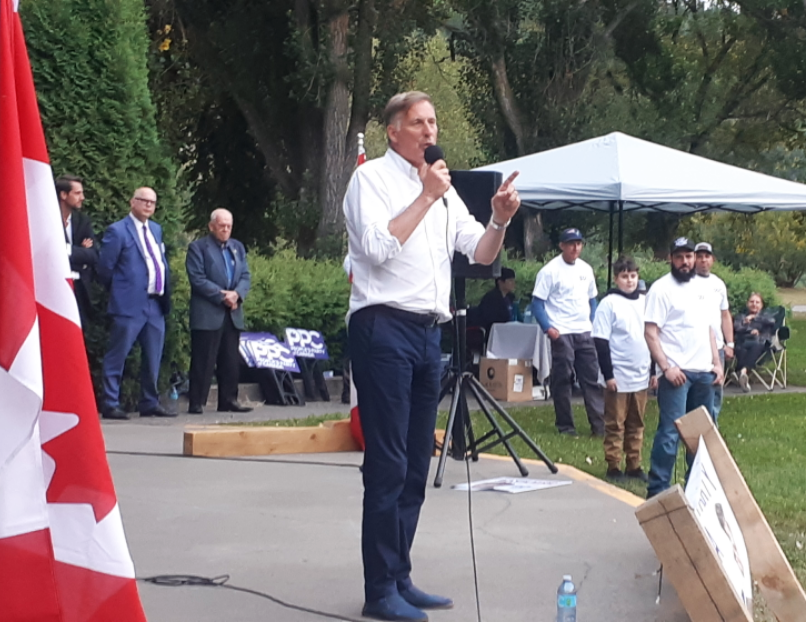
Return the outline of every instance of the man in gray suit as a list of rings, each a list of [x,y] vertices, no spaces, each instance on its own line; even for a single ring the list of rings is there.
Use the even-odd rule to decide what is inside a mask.
[[[187,254],[186,268],[191,288],[190,308],[191,354],[189,397],[189,414],[201,414],[207,400],[214,368],[218,383],[218,412],[247,412],[252,409],[241,405],[237,402],[240,359],[239,350],[239,336],[244,327],[242,304],[250,289],[251,278],[246,261],[245,249],[242,243],[231,238],[233,216],[227,209],[219,208],[212,212],[209,223],[210,235],[190,243]]]

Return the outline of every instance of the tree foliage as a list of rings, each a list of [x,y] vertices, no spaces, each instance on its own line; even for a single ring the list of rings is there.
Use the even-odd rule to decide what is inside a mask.
[[[147,64],[148,38],[142,2],[135,0],[66,0],[59,2],[44,0],[26,0],[20,7],[48,149],[54,174],[75,174],[83,177],[86,197],[84,209],[92,218],[99,240],[104,227],[128,213],[128,202],[137,186],[153,186],[160,197],[156,218],[165,228],[167,243],[176,248],[184,223],[177,195],[175,166],[158,134],[154,107],[148,85]],[[86,331],[89,360],[96,388],[101,386],[101,360],[106,349],[108,334],[108,319],[104,314],[106,301],[101,292],[95,292],[96,314]],[[130,399],[137,390],[137,354],[129,360],[124,378],[124,399]],[[175,340],[170,337],[165,352],[166,363],[173,358]]]
[[[108,2],[101,0],[68,0],[59,2],[28,0],[20,6],[41,114],[54,174],[70,173],[85,177],[86,210],[99,230],[128,212],[128,201],[137,187],[145,185],[153,186],[160,196],[159,219],[173,236],[183,228],[175,190],[175,166],[160,140],[155,120],[155,112],[149,89],[146,63],[148,42],[142,3],[135,0]]]
[[[165,109],[177,111],[190,131],[176,138],[196,191],[195,214],[203,213],[214,204],[232,206],[237,221],[248,224],[248,231],[262,233],[262,239],[253,241],[268,249],[275,236],[293,241],[301,252],[308,252],[332,238],[342,239],[343,221],[341,205],[344,189],[355,164],[357,133],[365,131],[368,117],[411,77],[402,59],[421,53],[425,40],[423,29],[433,29],[431,1],[361,0],[355,3],[337,0],[286,0],[268,3],[251,0],[150,0],[157,51],[170,58],[163,60],[158,82],[186,82],[186,75],[196,73],[203,102],[193,111],[194,99],[181,99],[178,107],[165,100]],[[165,25],[170,25],[171,43],[165,46]]]

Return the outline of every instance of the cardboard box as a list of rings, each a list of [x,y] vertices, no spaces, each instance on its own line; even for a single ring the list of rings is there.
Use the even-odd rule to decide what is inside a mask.
[[[479,371],[480,382],[491,395],[498,400],[510,402],[532,401],[532,374],[531,361],[515,359],[494,359],[482,357],[480,362]]]

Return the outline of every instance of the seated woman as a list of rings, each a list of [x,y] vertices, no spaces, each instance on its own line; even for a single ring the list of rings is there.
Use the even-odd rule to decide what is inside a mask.
[[[749,297],[746,305],[747,311],[736,316],[734,323],[734,327],[736,367],[739,375],[739,383],[745,393],[751,391],[747,372],[752,369],[774,335],[775,329],[775,319],[764,310],[764,303],[760,294],[753,292]]]

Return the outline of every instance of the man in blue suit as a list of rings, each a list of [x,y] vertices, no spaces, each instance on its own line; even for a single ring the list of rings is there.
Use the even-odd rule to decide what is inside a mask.
[[[212,212],[209,224],[210,234],[190,244],[187,252],[186,267],[191,287],[190,309],[191,357],[189,396],[189,414],[201,414],[207,400],[214,368],[218,383],[218,412],[247,412],[252,409],[241,405],[237,402],[240,360],[239,349],[240,331],[244,329],[243,302],[250,289],[251,279],[243,244],[231,238],[233,216],[227,209],[219,208]]]
[[[165,256],[161,226],[150,221],[156,209],[157,195],[153,189],[143,186],[135,191],[130,202],[131,214],[109,226],[104,236],[98,263],[98,279],[109,291],[108,313],[112,316],[109,346],[103,362],[103,377],[104,399],[101,411],[105,419],[128,419],[129,415],[120,408],[120,387],[125,360],[136,341],[141,344],[141,394],[139,410],[141,416],[177,416],[159,405],[157,382],[165,335],[165,317],[170,309],[169,267]]]

